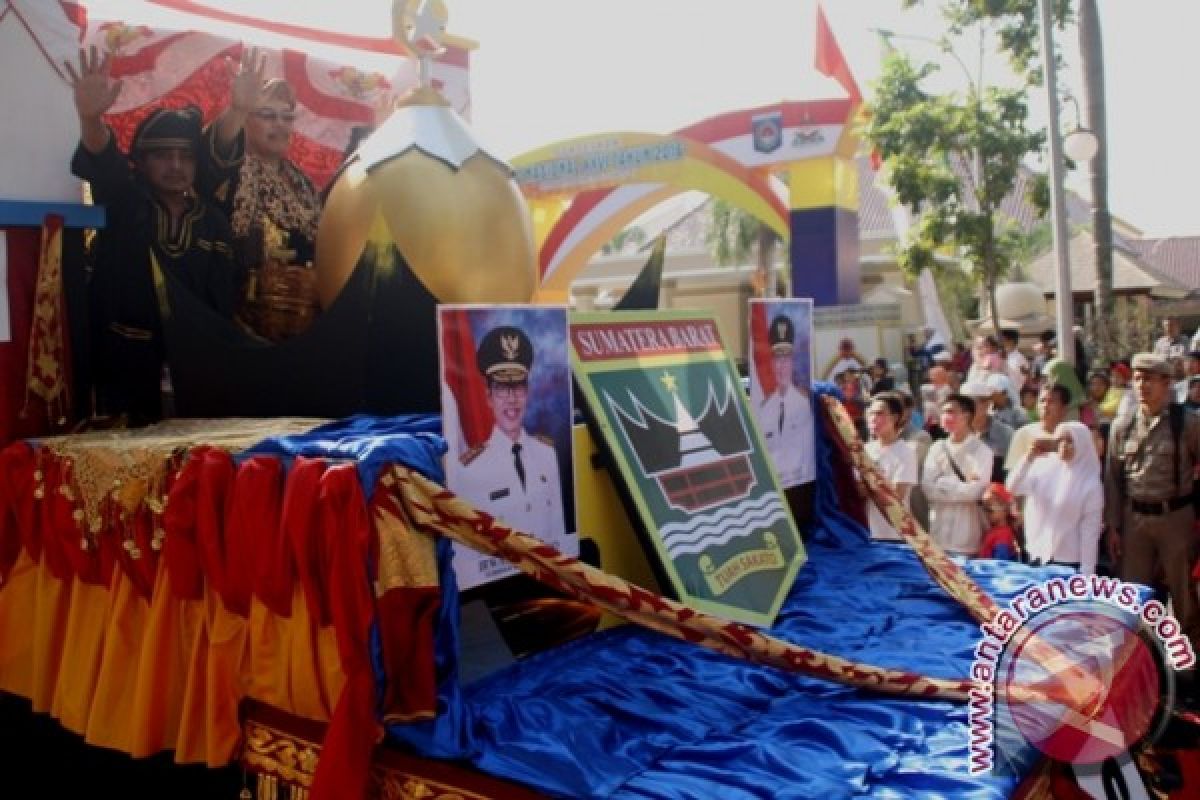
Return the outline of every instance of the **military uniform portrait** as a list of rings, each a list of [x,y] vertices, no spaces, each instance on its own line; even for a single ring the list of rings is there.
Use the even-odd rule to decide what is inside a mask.
[[[550,308],[561,321],[561,325],[550,324],[552,320],[512,320],[516,308],[503,315],[512,323],[491,324],[483,308],[466,312],[475,351],[467,353],[464,335],[457,355],[447,352],[447,331],[455,326],[443,319],[443,421],[449,451],[446,460],[447,488],[516,530],[532,535],[574,556],[578,549],[569,494],[563,490],[571,487],[569,374],[565,354],[565,310]],[[506,563],[457,548],[455,560],[460,586],[463,590],[514,573]],[[554,349],[552,330],[558,330],[559,353],[547,352]],[[544,309],[528,309],[526,314],[541,314]]]
[[[816,473],[812,402],[810,385],[811,365],[811,301],[806,299],[751,302],[750,396],[752,409],[783,489],[814,481]]]

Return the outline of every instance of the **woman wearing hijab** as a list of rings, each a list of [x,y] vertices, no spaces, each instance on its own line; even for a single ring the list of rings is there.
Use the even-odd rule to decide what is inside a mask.
[[[1038,439],[1007,479],[1007,487],[1012,494],[1026,497],[1024,510],[1026,551],[1032,563],[1067,566],[1086,574],[1095,574],[1099,540],[1101,535],[1104,498],[1100,463],[1091,432],[1083,423],[1068,421],[1058,425],[1053,436]]]

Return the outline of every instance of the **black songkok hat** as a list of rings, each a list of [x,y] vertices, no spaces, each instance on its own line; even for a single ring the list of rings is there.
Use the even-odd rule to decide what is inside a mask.
[[[516,327],[508,326],[500,326],[490,331],[482,338],[477,351],[477,365],[480,372],[491,380],[503,383],[520,382],[526,380],[533,361],[533,349],[531,341],[525,333]]]
[[[768,341],[773,353],[777,355],[784,355],[792,353],[794,349],[795,333],[794,324],[788,316],[780,314],[774,317],[771,322],[768,333]]]
[[[181,109],[167,109],[163,108],[155,110],[140,123],[135,131],[131,149],[132,154],[136,156],[152,150],[172,148],[189,148],[194,151],[198,149],[202,131],[202,113],[194,104]]]

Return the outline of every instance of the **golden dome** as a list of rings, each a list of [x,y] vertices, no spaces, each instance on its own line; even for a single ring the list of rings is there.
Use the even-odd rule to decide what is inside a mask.
[[[436,92],[425,87],[410,94],[384,124],[365,141],[333,184],[320,222],[316,242],[317,289],[322,306],[328,308],[344,286],[369,245],[382,248],[394,244],[414,274],[440,303],[478,302],[482,303],[529,302],[536,287],[535,249],[528,210],[508,165],[481,149],[462,120]]]

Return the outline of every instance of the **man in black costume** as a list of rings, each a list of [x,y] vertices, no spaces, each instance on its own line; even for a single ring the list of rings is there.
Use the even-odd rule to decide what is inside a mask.
[[[81,139],[71,163],[72,173],[90,183],[94,201],[106,209],[107,223],[94,242],[94,272],[91,284],[91,308],[98,412],[105,414],[125,414],[134,425],[161,418],[163,381],[169,379],[161,320],[166,301],[164,281],[170,279],[185,287],[223,317],[231,318],[243,275],[233,256],[231,226],[220,212],[200,199],[194,190],[202,122],[200,111],[194,107],[176,110],[158,109],[149,114],[137,128],[128,158],[118,149],[114,135],[102,118],[116,101],[122,84],[110,78],[108,56],[100,58],[95,49],[81,54],[78,70],[67,64],[81,126]]]

